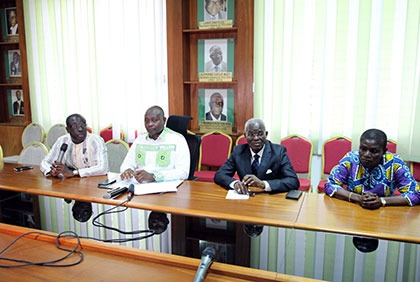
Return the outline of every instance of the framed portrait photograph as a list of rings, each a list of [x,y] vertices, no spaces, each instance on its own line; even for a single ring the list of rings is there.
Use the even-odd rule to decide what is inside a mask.
[[[18,23],[16,7],[12,7],[8,8],[5,8],[3,18],[4,16],[4,21],[6,29],[4,33],[8,36],[11,36],[18,35]]]
[[[198,124],[202,123],[203,121],[212,122],[228,122],[232,124],[234,123],[234,89],[199,89],[198,98],[199,98],[198,113]]]
[[[8,99],[9,103],[9,113],[14,116],[24,116],[24,102],[23,93],[22,89],[12,89],[10,90],[9,91],[9,95]]]
[[[7,75],[10,77],[20,77],[22,76],[21,69],[20,54],[20,50],[16,49],[17,50],[8,50],[6,56],[6,67]]]
[[[234,0],[197,0],[197,12],[198,26],[200,29],[217,28],[225,28],[233,26],[234,18]]]
[[[222,39],[202,39],[198,40],[197,50],[198,58],[198,69],[200,81],[232,81],[234,70],[234,38],[224,38]]]

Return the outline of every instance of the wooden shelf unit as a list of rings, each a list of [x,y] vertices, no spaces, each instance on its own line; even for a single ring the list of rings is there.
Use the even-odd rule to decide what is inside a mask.
[[[198,122],[198,94],[200,88],[213,89],[225,89],[230,88],[234,90],[234,122],[231,136],[235,142],[236,137],[242,134],[245,122],[254,116],[253,107],[254,102],[253,89],[254,0],[235,0],[234,24],[232,28],[204,29],[198,29],[197,12],[197,0],[181,0],[179,1],[167,1],[167,24],[169,111],[168,115],[185,115],[193,117],[190,127],[191,131],[201,134]],[[214,229],[199,224],[199,219],[191,217],[172,215],[172,248],[174,254],[200,258],[201,254],[200,247],[200,242],[204,241],[221,245],[229,249],[229,263],[245,266],[249,266],[250,258],[250,239],[242,230],[242,224],[236,223],[229,223],[233,228],[228,230]],[[231,82],[200,82],[198,78],[198,40],[205,39],[221,39],[224,38],[234,38],[234,74]]]
[[[232,132],[236,134],[242,134],[245,122],[254,115],[253,110],[253,53],[254,39],[253,35],[254,27],[254,0],[235,0],[235,13],[234,26],[230,28],[208,29],[198,29],[197,14],[197,0],[184,0],[180,1],[167,1],[167,20],[168,64],[169,108],[169,114],[188,115],[193,117],[190,130],[199,132],[198,115],[198,89],[203,88],[234,88],[234,122]],[[233,82],[198,82],[197,43],[199,39],[217,39],[219,38],[234,38],[235,61],[234,70]]]
[[[0,2],[0,8],[2,12],[0,16],[4,18],[4,9],[16,7],[18,26],[18,35],[9,37],[4,34],[5,29],[3,25],[6,24],[6,19],[0,21],[0,29],[1,33],[0,42],[0,50],[1,54],[0,59],[0,143],[3,149],[4,156],[18,155],[22,149],[21,140],[22,133],[26,125],[31,124],[31,115],[29,85],[26,48],[25,29],[24,21],[23,0],[8,0]],[[9,50],[16,50],[17,48],[20,52],[20,57],[21,77],[7,77],[6,55]],[[9,109],[10,102],[9,97],[10,90],[15,90],[18,89],[22,90],[22,96],[24,103],[24,116],[14,116]],[[11,42],[6,40],[12,39]]]

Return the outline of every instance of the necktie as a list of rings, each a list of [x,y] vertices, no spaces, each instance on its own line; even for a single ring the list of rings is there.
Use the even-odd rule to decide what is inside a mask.
[[[219,67],[217,66],[214,67],[214,72],[219,72]]]
[[[257,154],[255,154],[254,157],[254,159],[251,166],[252,168],[252,173],[255,175],[257,175],[257,173],[259,166],[259,157],[261,157]]]

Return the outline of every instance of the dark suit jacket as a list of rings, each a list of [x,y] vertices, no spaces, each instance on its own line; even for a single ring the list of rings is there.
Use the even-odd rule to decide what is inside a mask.
[[[19,106],[19,104],[16,100],[13,104],[14,112],[14,114],[17,114]],[[20,114],[24,114],[24,101],[21,101],[20,106]]]
[[[299,181],[288,156],[287,155],[285,146],[274,144],[267,140],[265,146],[258,171],[256,176],[261,180],[267,181],[272,189],[272,193],[286,192],[290,190],[297,190],[299,187]],[[230,189],[230,184],[235,180],[233,177],[236,171],[241,181],[246,174],[252,174],[251,161],[251,154],[249,144],[243,144],[234,147],[233,151],[229,158],[217,172],[214,178],[215,183],[227,189]]]
[[[206,115],[206,121],[212,121],[212,118],[210,112],[207,112]],[[226,115],[222,114],[221,115],[221,121],[226,121]]]

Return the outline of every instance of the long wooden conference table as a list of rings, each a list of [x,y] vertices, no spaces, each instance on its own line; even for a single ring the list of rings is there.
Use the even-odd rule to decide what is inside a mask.
[[[137,249],[124,246],[103,243],[85,239],[81,239],[81,246],[78,250],[84,254],[83,262],[69,267],[48,267],[30,266],[15,268],[6,268],[0,267],[0,276],[2,281],[126,281],[193,281],[200,260],[191,258]],[[56,248],[54,233],[4,224],[0,224],[0,251],[19,236],[28,232],[42,232],[42,234],[29,234],[22,239],[1,255],[10,258],[36,262],[44,262],[63,257],[66,253]],[[206,281],[316,281],[312,279],[243,267],[214,262],[211,266],[204,280]],[[61,247],[73,249],[77,241],[71,238],[60,238]],[[59,264],[69,264],[77,261],[78,256],[71,256]],[[1,260],[0,265],[5,266],[17,265],[13,262]]]
[[[132,208],[157,211],[187,216],[218,219],[244,223],[252,223],[264,225],[343,234],[415,243],[420,243],[420,226],[418,222],[420,211],[420,206],[410,207],[406,206],[396,207],[390,206],[376,210],[367,210],[355,204],[329,197],[323,194],[305,193],[298,201],[286,199],[284,194],[259,194],[246,200],[226,200],[226,190],[213,183],[194,181],[184,181],[176,193],[151,194],[133,197],[126,205]],[[105,190],[97,188],[97,184],[107,177],[101,176],[85,178],[72,178],[63,180],[44,177],[36,166],[31,170],[16,172],[12,169],[17,165],[6,163],[0,167],[0,189],[19,192],[107,204],[116,205],[127,199],[125,195],[115,199],[103,199]]]

